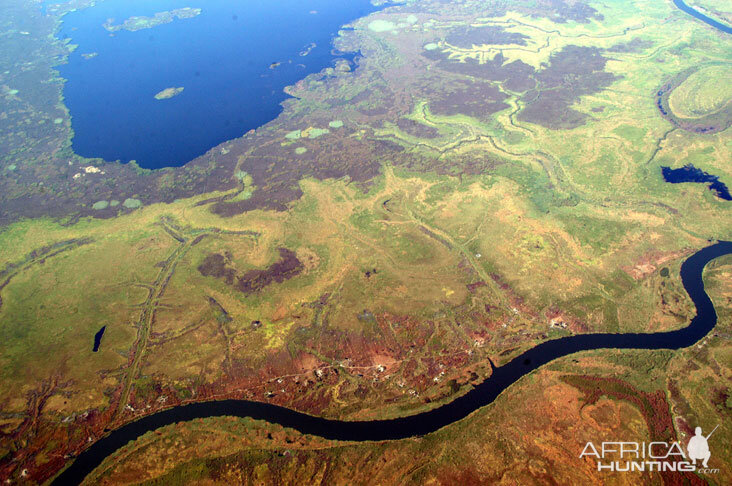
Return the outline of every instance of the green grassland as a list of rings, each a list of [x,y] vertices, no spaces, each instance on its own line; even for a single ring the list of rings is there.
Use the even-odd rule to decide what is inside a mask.
[[[122,381],[150,377],[161,384],[189,388],[224,380],[232,368],[260,370],[272,356],[285,349],[295,357],[303,351],[327,362],[348,359],[366,367],[404,357],[393,351],[384,356],[367,346],[354,356],[322,347],[328,332],[341,332],[346,339],[392,340],[374,322],[358,318],[366,310],[384,324],[404,316],[423,322],[442,322],[452,330],[432,351],[446,353],[472,348],[484,324],[458,317],[489,304],[498,309],[484,319],[497,321],[488,346],[480,355],[496,355],[510,348],[529,346],[548,331],[551,309],[560,309],[563,319],[575,323],[574,332],[671,328],[685,324],[657,302],[669,290],[680,302],[680,313],[688,306],[675,271],[672,278],[653,277],[642,285],[622,271],[608,278],[608,270],[631,265],[652,248],[632,245],[633,218],[610,220],[573,213],[548,217],[524,199],[515,181],[499,176],[481,176],[464,181],[437,179],[384,167],[384,181],[365,195],[342,182],[302,181],[303,198],[287,213],[256,211],[231,219],[212,218],[207,209],[190,201],[148,207],[112,221],[96,221],[64,228],[48,222],[22,223],[3,233],[9,239],[43,234],[49,242],[59,237],[91,236],[93,243],[47,260],[12,279],[3,292],[4,338],[17,346],[3,356],[4,396],[17,412],[24,408],[24,395],[58,373],[84,393],[58,409],[64,413],[79,412],[90,405],[88,396],[107,393]],[[241,272],[265,267],[275,261],[277,247],[291,248],[310,266],[300,276],[245,296],[219,279],[203,276],[197,268],[208,254],[229,252],[234,266]],[[147,340],[138,375],[129,376],[122,359],[141,345],[133,342],[136,333]],[[171,257],[177,258],[175,270],[146,318],[146,294],[154,291]],[[653,251],[662,256],[664,240],[671,252],[678,234],[660,227]],[[91,353],[92,336],[103,324],[108,327],[100,354]],[[326,294],[331,297],[320,318],[310,304]],[[206,300],[212,296],[228,316],[222,323]],[[180,243],[175,237],[207,236],[194,246]],[[11,379],[21,371],[26,388],[19,389]],[[311,339],[298,344],[297,332],[310,331]],[[470,283],[485,284],[475,296],[467,290]],[[683,253],[666,257],[674,269]],[[509,285],[507,289],[497,286],[494,275]],[[404,345],[410,344],[408,336],[395,336]],[[44,317],[50,307],[57,322]],[[583,240],[571,236],[584,229]],[[262,323],[262,328],[252,329],[254,320]],[[517,343],[516,332],[526,337]],[[55,359],[38,359],[50,353]],[[660,286],[668,280],[671,290]]]
[[[509,477],[512,482],[535,483],[549,476],[558,482],[574,480],[578,474],[590,481],[618,484],[656,483],[673,479],[651,472],[648,478],[636,474],[598,473],[593,463],[582,460],[573,451],[582,449],[587,441],[656,441],[660,432],[672,433],[671,438],[685,445],[697,424],[707,428],[720,425],[709,445],[715,449],[709,466],[720,470],[713,476],[719,485],[732,475],[728,461],[731,446],[728,416],[731,412],[729,376],[723,376],[730,350],[728,340],[718,336],[705,339],[697,346],[680,352],[660,351],[607,351],[584,353],[563,358],[524,378],[500,396],[496,402],[456,424],[422,438],[392,442],[359,444],[328,441],[250,419],[220,418],[183,423],[146,434],[108,458],[88,481],[114,483],[134,478],[148,484],[186,484],[213,477],[239,481],[250,480],[297,482],[326,473],[332,484],[374,483],[423,484],[431,482],[494,482]],[[732,259],[724,257],[705,272],[705,286],[720,311],[720,335],[729,333],[732,290]],[[674,424],[658,423],[658,414],[653,413],[654,401],[673,410]],[[580,385],[607,378],[598,394]],[[531,467],[526,467],[527,457],[531,457]]]
[[[671,185],[663,181],[659,167],[693,164],[732,187],[732,129],[704,135],[677,128],[661,116],[653,94],[677,74],[704,65],[673,91],[669,102],[677,116],[697,117],[729,105],[730,40],[678,13],[670,2],[620,1],[589,3],[603,17],[582,22],[537,15],[532,2],[460,3],[447,8],[416,1],[363,18],[336,39],[336,48],[358,48],[365,55],[354,72],[311,76],[292,87],[282,116],[257,133],[262,147],[274,147],[266,173],[278,175],[317,163],[377,164],[376,177],[295,177],[291,185],[302,194],[280,211],[257,208],[224,217],[212,212],[213,202],[243,203],[273,189],[245,165],[254,149],[239,139],[225,149],[240,151],[235,167],[210,165],[241,181],[239,189],[150,204],[107,219],[28,218],[0,228],[0,299],[0,432],[0,459],[16,479],[23,467],[42,469],[64,447],[82,449],[88,437],[150,412],[182,401],[230,397],[269,401],[315,414],[350,419],[386,418],[429,409],[454,398],[488,375],[491,368],[539,342],[571,333],[660,331],[685,327],[694,309],[678,278],[683,257],[717,239],[732,239],[732,206],[700,184]],[[428,438],[385,445],[337,445],[276,430],[274,443],[265,438],[272,427],[223,419],[168,428],[159,436],[149,435],[113,459],[121,478],[135,477],[143,463],[147,478],[170,484],[210,474],[214,455],[216,471],[264,462],[291,439],[304,466],[286,471],[318,477],[325,461],[363,465],[356,472],[364,482],[538,482],[545,477],[598,479],[567,445],[587,439],[638,440],[652,434],[635,402],[606,396],[586,405],[581,390],[560,378],[575,371],[626,380],[639,395],[677,387],[666,399],[708,421],[723,420],[727,411],[708,398],[729,392],[729,351],[718,336],[682,353],[594,353],[566,358],[522,380],[487,409]],[[460,70],[490,64],[499,54],[504,59],[496,72],[515,62],[541,82],[519,89],[504,79],[482,79],[506,107],[478,116],[471,96],[457,114],[442,114],[435,108],[459,83],[478,83],[478,72]],[[579,122],[554,126],[552,119],[521,118],[533,102],[574,85],[567,108]],[[525,44],[450,44],[450,32],[467,27],[524,35]],[[566,72],[554,88],[546,73],[572,49],[604,58],[594,73]],[[236,280],[275,271],[283,248],[296,255],[298,269],[251,292]],[[729,324],[727,266],[719,264],[706,274],[723,326]],[[324,152],[344,141],[371,144],[367,153]],[[259,464],[251,477],[263,481],[306,476],[276,476],[271,467]],[[226,263],[218,276],[200,270],[213,256]],[[93,336],[106,325],[100,352],[92,353]],[[476,470],[462,472],[449,465],[477,462]],[[195,453],[202,441],[220,446]],[[727,442],[714,456],[730,458]],[[382,157],[383,143],[400,149]],[[389,457],[389,467],[367,469]],[[238,443],[243,436],[249,442],[245,454]],[[671,370],[689,378],[673,380]]]
[[[697,71],[691,75],[677,88],[673,92],[669,100],[669,105],[676,115],[685,118],[697,118],[717,111],[723,108],[732,97],[732,68],[728,65],[718,65],[704,68]]]

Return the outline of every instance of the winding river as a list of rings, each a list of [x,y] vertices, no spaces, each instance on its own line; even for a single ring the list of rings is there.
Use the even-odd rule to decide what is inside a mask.
[[[732,253],[732,242],[722,241],[698,251],[685,260],[680,270],[683,286],[695,305],[697,314],[687,327],[675,331],[652,333],[603,334],[575,335],[544,342],[521,354],[502,366],[495,368],[491,376],[466,394],[449,403],[424,413],[388,420],[360,421],[341,421],[316,417],[272,404],[240,400],[225,400],[187,404],[158,412],[125,425],[99,440],[79,455],[74,462],[52,481],[56,485],[78,484],[108,456],[129,442],[160,427],[192,419],[225,416],[250,417],[297,430],[302,433],[315,435],[328,439],[354,441],[374,441],[393,440],[428,434],[464,418],[478,409],[491,403],[506,389],[522,377],[551,361],[580,351],[604,349],[677,349],[691,346],[710,332],[716,324],[717,316],[713,303],[705,291],[702,276],[705,266],[711,261],[721,256]]]
[[[720,241],[693,254],[682,264],[680,272],[683,285],[696,307],[696,315],[687,327],[675,331],[652,333],[604,334],[576,335],[544,342],[526,351],[500,367],[494,368],[491,376],[466,394],[449,403],[424,413],[388,420],[360,421],[341,421],[316,417],[272,404],[240,400],[226,400],[194,403],[175,407],[155,413],[125,425],[97,441],[79,455],[74,462],[53,480],[54,485],[78,484],[110,455],[129,442],[150,431],[179,422],[202,418],[226,416],[249,417],[294,429],[302,433],[320,436],[327,439],[353,441],[378,441],[402,439],[431,433],[466,417],[478,409],[491,403],[507,388],[524,376],[553,360],[581,351],[605,349],[678,349],[691,346],[709,333],[716,326],[717,316],[713,303],[705,291],[702,276],[705,266],[714,259],[732,253],[732,242]],[[732,28],[704,15],[685,4],[682,0],[672,0],[679,9],[723,32],[732,33]]]
[[[732,35],[732,27],[731,27],[703,14],[702,13],[686,4],[683,0],[673,0],[674,5],[684,12],[721,31]]]

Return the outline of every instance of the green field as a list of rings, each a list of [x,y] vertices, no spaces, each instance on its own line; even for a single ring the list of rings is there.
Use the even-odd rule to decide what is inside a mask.
[[[107,430],[175,404],[228,397],[273,403],[321,416],[353,420],[382,419],[425,411],[457,398],[520,352],[552,338],[582,333],[667,331],[687,325],[694,309],[678,275],[682,260],[711,241],[732,239],[732,205],[701,184],[668,184],[660,169],[692,164],[732,188],[732,128],[725,128],[732,92],[732,39],[683,14],[671,2],[597,1],[436,2],[409,0],[355,21],[335,37],[334,48],[363,55],[354,69],[329,68],[289,86],[281,115],[271,123],[211,150],[183,167],[158,171],[82,158],[71,151],[71,122],[53,66],[74,48],[53,37],[65,9],[93,7],[66,3],[43,17],[30,2],[11,0],[15,14],[0,19],[0,123],[0,479],[40,485]],[[730,262],[722,261],[710,267],[704,277],[721,317],[718,330],[693,348],[677,351],[602,351],[563,358],[520,380],[494,403],[461,422],[423,438],[384,444],[338,444],[248,420],[216,419],[184,423],[151,433],[109,458],[90,481],[113,485],[146,480],[151,484],[224,483],[438,484],[663,483],[662,475],[604,477],[577,456],[586,440],[687,440],[692,423],[721,424],[711,462],[718,469],[717,485],[732,479],[730,421]],[[99,352],[92,352],[94,334],[106,325]],[[724,2],[699,1],[722,12]]]
[[[732,68],[728,65],[706,67],[697,71],[690,76],[678,87],[674,90],[669,99],[670,107],[676,115],[685,118],[696,118],[712,114],[729,105],[732,101]]]

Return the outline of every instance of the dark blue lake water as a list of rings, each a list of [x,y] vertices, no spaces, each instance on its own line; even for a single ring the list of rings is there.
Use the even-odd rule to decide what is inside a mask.
[[[95,334],[94,339],[93,352],[98,352],[99,348],[100,347],[102,338],[106,329],[106,325],[99,329],[99,331]]]
[[[73,148],[79,155],[127,162],[135,159],[143,168],[155,168],[182,165],[220,143],[239,136],[274,119],[281,111],[280,103],[287,98],[282,88],[333,64],[337,56],[332,51],[332,40],[342,25],[377,10],[368,0],[196,0],[105,0],[94,7],[66,14],[59,36],[79,46],[70,56],[68,64],[59,66],[60,73],[67,80],[64,90],[65,102],[71,113],[74,132]],[[118,25],[131,16],[146,16],[183,7],[202,8],[201,15],[133,32],[121,30],[111,34],[102,25],[111,17]],[[155,100],[155,94],[168,87],[183,87],[184,91],[171,99]],[[316,45],[307,55],[301,55],[312,42]],[[273,70],[270,65],[276,62],[282,63]],[[96,52],[95,57],[82,56]]]
[[[662,167],[662,174],[666,182],[674,183],[707,183],[710,190],[714,192],[717,197],[728,201],[732,201],[732,195],[725,184],[719,180],[717,176],[707,173],[697,168],[690,164],[688,164],[683,167],[676,169],[672,169],[669,167]]]

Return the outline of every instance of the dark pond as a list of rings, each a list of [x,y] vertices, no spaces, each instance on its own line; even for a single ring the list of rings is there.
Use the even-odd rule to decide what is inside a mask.
[[[662,167],[662,173],[665,181],[672,183],[709,183],[709,189],[715,193],[720,198],[728,201],[732,201],[732,197],[726,185],[719,180],[718,177],[707,173],[689,164],[685,166],[677,169],[672,169],[668,167]]]
[[[101,342],[103,336],[106,329],[106,326],[104,326],[95,334],[94,339],[93,352],[97,352],[99,349]]]
[[[306,434],[311,434],[330,439],[355,441],[390,440],[425,435],[464,418],[479,408],[491,403],[506,389],[522,377],[553,360],[579,351],[601,349],[677,349],[693,345],[713,329],[717,321],[716,309],[705,291],[702,276],[705,265],[717,257],[732,253],[732,242],[718,242],[691,255],[681,266],[680,273],[683,285],[696,307],[696,314],[687,327],[675,331],[651,333],[605,334],[574,335],[544,342],[526,351],[505,364],[495,369],[489,378],[464,395],[431,411],[390,420],[358,421],[338,421],[313,416],[271,404],[241,400],[225,400],[194,403],[163,410],[123,426],[97,441],[75,459],[52,483],[57,485],[77,484],[109,455],[129,442],[152,430],[178,422],[208,417],[228,416],[249,417],[292,428]]]
[[[332,40],[342,25],[378,10],[367,0],[349,0],[341,3],[328,0],[106,0],[93,7],[66,14],[59,37],[68,38],[79,47],[70,55],[68,64],[58,67],[65,80],[64,100],[71,113],[74,132],[73,149],[82,156],[126,161],[135,160],[144,168],[154,168],[182,165],[220,143],[235,138],[276,118],[281,111],[280,103],[288,97],[282,90],[308,75],[333,65],[338,56],[332,52]],[[132,16],[148,16],[185,7],[202,8],[200,15],[136,31],[122,30],[110,32],[102,26],[112,17],[116,26]],[[154,96],[166,88],[185,88],[175,97],[158,100]]]

